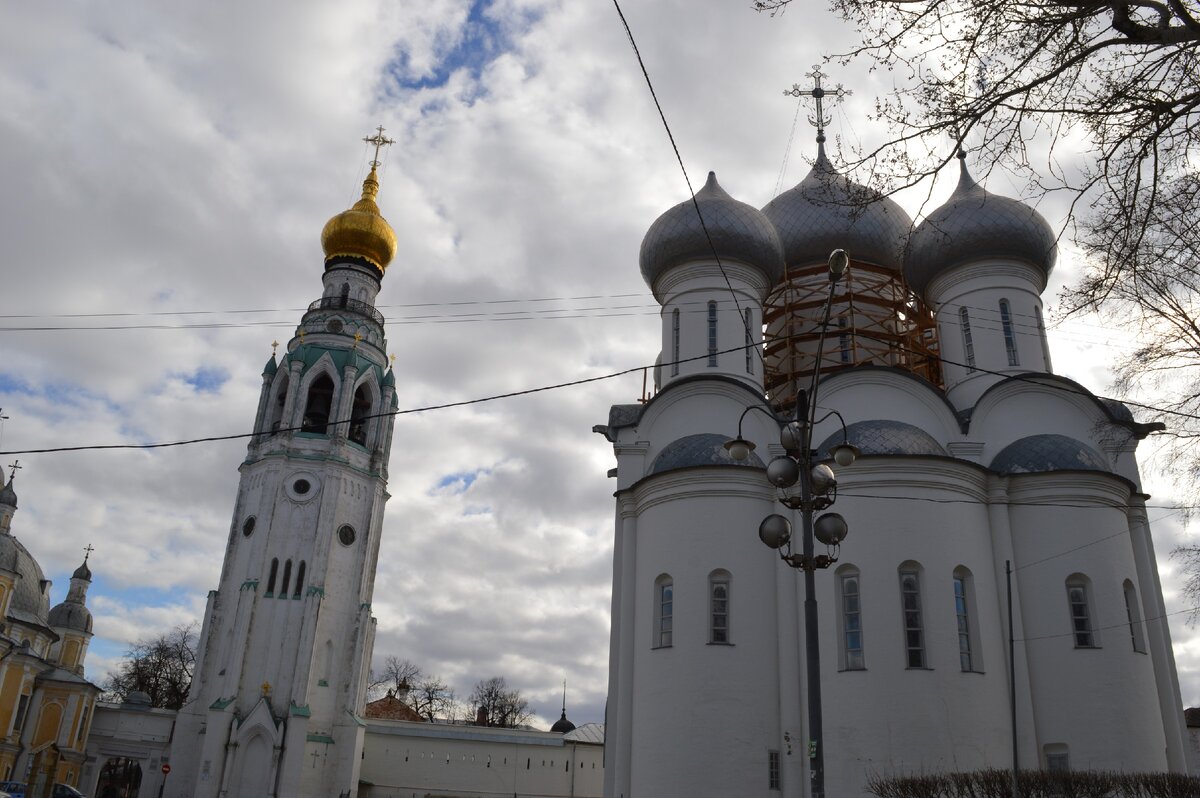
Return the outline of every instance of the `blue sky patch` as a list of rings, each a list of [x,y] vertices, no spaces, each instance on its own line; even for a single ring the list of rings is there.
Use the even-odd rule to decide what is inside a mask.
[[[485,473],[486,469],[476,469],[478,470],[448,474],[440,478],[436,484],[435,491],[447,491],[453,494],[461,494],[468,490],[481,474]]]
[[[219,368],[201,367],[192,374],[183,376],[183,380],[194,388],[197,393],[216,393],[229,380],[230,376],[228,372]]]

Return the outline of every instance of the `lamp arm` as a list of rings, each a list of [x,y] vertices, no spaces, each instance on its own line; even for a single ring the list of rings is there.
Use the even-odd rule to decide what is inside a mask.
[[[843,443],[848,443],[848,435],[846,422],[840,413],[836,409],[831,409],[820,417],[814,420],[812,424],[820,423],[831,416],[836,416],[841,424],[843,437]]]
[[[746,407],[740,416],[738,423],[737,438],[742,438],[742,424],[744,419],[749,412],[753,410],[757,410],[765,413],[774,421],[778,424],[779,420],[773,411],[766,407],[761,405],[751,405]]]

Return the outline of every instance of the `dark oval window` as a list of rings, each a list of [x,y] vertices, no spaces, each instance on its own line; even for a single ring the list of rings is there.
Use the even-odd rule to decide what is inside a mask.
[[[309,481],[305,479],[297,479],[293,484],[293,489],[296,494],[301,495],[307,494],[311,490],[311,485]]]
[[[338,531],[338,538],[341,543],[346,546],[353,544],[356,538],[355,530],[349,525],[342,525]]]
[[[326,328],[330,333],[341,333],[343,329],[343,323],[340,319],[334,318],[327,321]]]
[[[253,533],[256,525],[256,520],[255,516],[250,516],[245,519],[242,528],[242,534],[247,537]]]

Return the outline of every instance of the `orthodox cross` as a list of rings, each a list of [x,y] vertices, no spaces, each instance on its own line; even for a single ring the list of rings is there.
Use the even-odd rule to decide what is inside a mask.
[[[359,342],[363,339],[363,335],[359,332],[354,333],[354,340],[355,342],[352,348],[357,349]]]
[[[394,369],[394,364],[396,359],[396,355],[395,354],[391,354],[390,356],[389,354],[389,362],[390,368]]]
[[[272,686],[268,681],[264,681],[260,688],[262,692],[263,696],[269,696]]]
[[[276,340],[274,340],[271,345],[272,346],[272,350],[273,358],[276,354],[279,344],[280,343]]]
[[[15,472],[23,468],[23,467],[19,465],[19,460],[16,460],[9,466],[10,470],[10,482],[15,476]]]
[[[394,140],[387,138],[383,136],[384,127],[380,124],[375,135],[370,137],[364,137],[363,141],[369,144],[373,144],[375,147],[374,157],[371,163],[372,168],[377,168],[380,164],[378,158],[381,147],[394,144]]]
[[[820,65],[814,65],[813,72],[807,74],[813,81],[813,88],[804,90],[797,82],[791,89],[783,92],[785,96],[804,97],[811,97],[815,103],[816,115],[809,118],[810,123],[816,127],[818,132],[817,142],[822,144],[825,140],[825,127],[831,122],[831,118],[825,115],[823,99],[827,97],[838,100],[853,93],[846,89],[839,83],[833,89],[828,89],[822,86],[822,79],[828,76],[821,72]]]
[[[90,552],[94,551],[94,547],[90,543],[84,548],[85,552],[85,564],[90,557]]]

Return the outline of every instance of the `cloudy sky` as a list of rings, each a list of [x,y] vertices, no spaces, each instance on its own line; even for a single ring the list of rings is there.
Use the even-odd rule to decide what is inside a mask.
[[[0,287],[0,451],[91,444],[152,442],[246,432],[253,420],[263,363],[321,289],[321,225],[356,199],[370,154],[360,139],[381,123],[397,143],[385,153],[380,204],[401,242],[380,294],[404,410],[599,376],[653,363],[659,334],[656,307],[636,269],[640,238],[659,213],[688,196],[684,180],[613,4],[548,0],[317,3],[193,3],[10,3],[0,37],[0,239],[6,252]],[[564,677],[573,721],[601,721],[605,696],[612,519],[611,447],[591,430],[612,404],[635,401],[644,387],[639,373],[577,387],[398,418],[375,606],[379,624],[376,661],[390,653],[413,660],[467,693],[478,679],[501,674],[530,697],[542,720],[554,720]],[[216,586],[245,444],[231,442],[158,450],[19,455],[17,535],[43,563],[59,601],[87,543],[95,546],[90,602],[97,619],[87,675],[100,681],[131,641],[201,617],[206,592]],[[798,101],[781,95],[826,54],[851,47],[855,33],[809,2],[773,19],[737,0],[628,0],[624,8],[695,188],[713,168],[731,194],[758,207],[802,178],[815,148],[802,112],[785,167]],[[1062,372],[1102,392],[1118,335],[1084,319],[1053,326],[1051,347]],[[834,64],[825,69],[856,92],[834,112],[830,143],[871,143],[884,135],[865,116],[893,76]],[[1173,624],[1186,704],[1200,704],[1200,642],[1178,614]],[[1155,532],[1171,611],[1181,609],[1168,553],[1182,534],[1171,517]],[[988,188],[1013,195],[1020,185],[994,172]],[[955,182],[949,174],[926,192],[940,203]],[[1050,292],[1076,269],[1067,253]],[[900,199],[916,214],[924,194]]]

